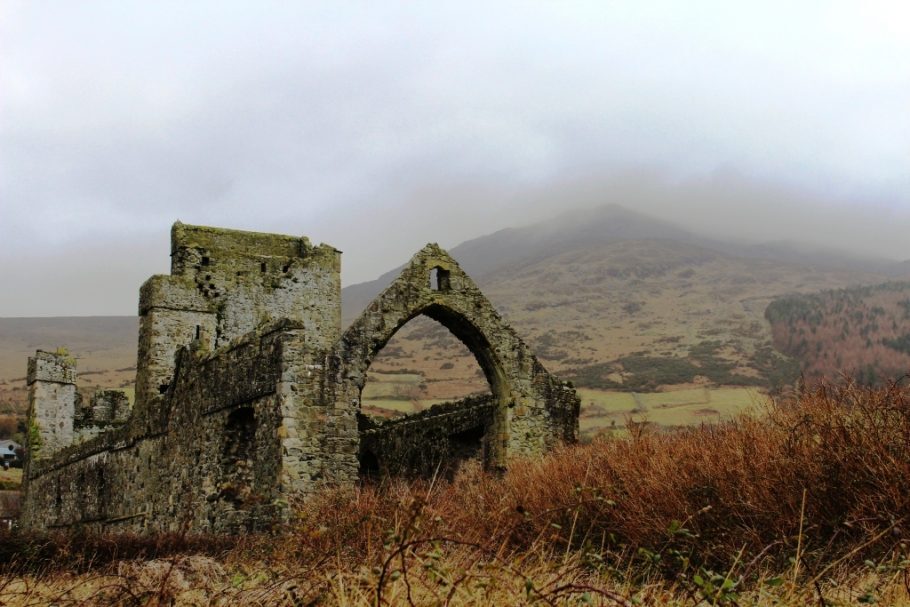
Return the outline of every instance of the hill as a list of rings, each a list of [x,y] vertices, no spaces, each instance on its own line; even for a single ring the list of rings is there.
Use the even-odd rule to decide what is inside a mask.
[[[496,271],[526,267],[570,251],[581,250],[609,243],[640,240],[658,240],[685,243],[696,243],[704,240],[674,224],[614,205],[608,205],[598,208],[566,212],[551,220],[519,228],[505,229],[464,242],[449,251],[464,269],[478,281]],[[343,317],[349,322],[384,288],[398,275],[401,265],[375,280],[347,287],[343,291]]]
[[[766,317],[770,321],[775,348],[800,361],[801,372],[811,381],[834,378],[843,371],[866,383],[878,383],[904,375],[910,370],[910,282],[889,282],[879,285],[831,290],[816,293],[784,296],[776,300],[767,308]]]
[[[846,254],[820,253],[784,243],[743,245],[704,238],[667,223],[614,205],[581,213],[569,213],[549,223],[498,232],[460,245],[451,250],[506,318],[529,341],[548,368],[591,390],[647,392],[722,386],[751,386],[766,390],[791,381],[799,374],[798,364],[775,350],[764,310],[777,296],[879,282],[903,271],[899,263],[849,258]],[[385,409],[407,410],[467,392],[487,389],[471,354],[434,322],[417,318],[400,330],[376,359],[363,397]],[[394,277],[394,271],[375,281],[349,287],[343,291],[346,318],[351,319],[369,295],[377,292]],[[589,411],[603,400],[596,392],[586,402]]]
[[[642,241],[665,241],[693,245],[725,256],[779,263],[787,267],[798,266],[805,270],[820,270],[886,279],[910,276],[910,260],[902,262],[873,258],[864,258],[832,248],[824,249],[787,241],[775,241],[753,244],[705,237],[668,222],[612,203],[597,208],[569,211],[550,220],[522,227],[505,229],[464,242],[448,250],[469,274],[481,283],[493,271],[514,270],[566,253],[619,242]],[[371,281],[348,286],[343,291],[343,316],[347,324],[384,288],[393,280],[403,266],[399,266]]]
[[[26,397],[25,376],[28,356],[33,356],[36,349],[55,350],[63,345],[77,357],[81,388],[88,391],[96,387],[130,387],[134,379],[136,360],[138,317],[56,317],[52,318],[0,318],[0,411],[24,412]]]
[[[633,414],[665,426],[727,416],[754,400],[756,389],[765,391],[795,378],[799,370],[793,360],[774,351],[771,326],[763,314],[768,304],[780,295],[879,283],[906,272],[906,264],[857,258],[835,251],[808,250],[792,243],[746,244],[707,238],[668,222],[610,204],[600,208],[569,212],[548,221],[504,230],[468,241],[451,249],[452,254],[475,279],[501,313],[535,349],[547,367],[583,387],[584,409],[583,428],[611,427]],[[369,412],[386,415],[417,410],[437,402],[488,390],[480,369],[466,348],[437,323],[419,316],[398,332],[376,358],[363,397]],[[63,344],[78,356],[83,383],[107,387],[128,386],[134,376],[137,318],[131,317],[40,319],[0,319],[0,401],[20,411],[24,403],[25,358],[39,348],[53,349]],[[398,273],[394,269],[374,281],[346,287],[342,292],[345,322],[350,322]]]

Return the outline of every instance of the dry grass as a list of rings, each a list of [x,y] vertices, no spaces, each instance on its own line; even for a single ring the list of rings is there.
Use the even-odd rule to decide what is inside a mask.
[[[633,428],[628,438],[565,448],[545,458],[514,462],[507,474],[498,477],[467,466],[449,483],[387,481],[381,485],[328,491],[299,507],[299,519],[281,534],[224,539],[171,536],[156,538],[8,538],[1,597],[5,604],[191,604],[310,605],[627,604],[836,605],[861,603],[910,604],[907,520],[910,509],[910,392],[899,385],[873,391],[849,385],[823,388],[768,408],[766,415],[671,433],[652,433]]]

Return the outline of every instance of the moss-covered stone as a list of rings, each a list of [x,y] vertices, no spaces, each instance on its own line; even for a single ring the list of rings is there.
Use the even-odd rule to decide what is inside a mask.
[[[312,246],[308,239],[177,224],[172,228],[172,275],[151,277],[140,290],[140,328],[135,406],[128,412],[122,392],[101,392],[84,406],[77,402],[75,369],[64,356],[39,352],[29,363],[33,455],[24,474],[23,526],[34,529],[88,527],[106,531],[182,530],[222,532],[267,528],[287,519],[290,498],[310,495],[324,485],[356,482],[361,475],[430,473],[430,468],[451,470],[465,458],[478,458],[491,467],[503,467],[512,455],[537,453],[577,437],[579,402],[572,388],[550,375],[451,257],[435,245],[428,245],[413,258],[400,275],[343,334],[340,325],[340,252],[326,245]],[[419,313],[442,322],[473,351],[486,375],[493,393],[488,398],[451,404],[379,426],[360,415],[360,394],[370,362],[395,331]]]

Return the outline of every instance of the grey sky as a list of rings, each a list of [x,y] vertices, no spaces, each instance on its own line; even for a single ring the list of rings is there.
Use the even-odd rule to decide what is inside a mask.
[[[754,240],[799,239],[897,259],[910,257],[910,7],[903,0],[842,2],[423,2],[53,2],[0,0],[0,316],[134,314],[138,286],[151,273],[167,271],[167,231],[173,220],[307,235],[343,249],[345,284],[370,279],[404,260],[428,240],[450,247],[467,238],[546,217],[562,209],[615,202],[713,233]]]

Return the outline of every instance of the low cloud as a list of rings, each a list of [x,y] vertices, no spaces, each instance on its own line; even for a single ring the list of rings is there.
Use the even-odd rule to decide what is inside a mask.
[[[902,58],[910,55],[910,15],[899,1],[807,7],[781,3],[603,5],[443,3],[411,7],[219,3],[86,3],[54,5],[9,1],[0,8],[0,260],[4,283],[17,285],[0,293],[0,315],[134,313],[135,287],[151,272],[167,268],[167,230],[173,221],[303,234],[345,250],[345,282],[366,281],[402,261],[428,240],[450,246],[492,230],[540,220],[566,209],[618,202],[710,233],[757,240],[803,239],[870,255],[903,258],[910,200],[910,66]]]

